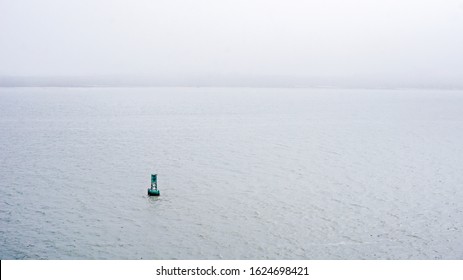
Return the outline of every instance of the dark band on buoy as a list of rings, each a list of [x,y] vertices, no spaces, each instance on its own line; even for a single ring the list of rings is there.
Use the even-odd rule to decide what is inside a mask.
[[[153,189],[149,188],[148,191],[148,195],[151,196],[158,196],[160,195],[160,191],[156,189]]]

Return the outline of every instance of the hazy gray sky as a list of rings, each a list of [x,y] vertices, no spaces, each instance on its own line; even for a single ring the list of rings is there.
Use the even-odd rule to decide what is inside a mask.
[[[338,77],[377,80],[417,80],[430,78],[452,83],[463,81],[463,0],[316,0],[143,0],[0,0],[0,76],[90,75],[151,76],[171,77],[182,76],[255,76]]]

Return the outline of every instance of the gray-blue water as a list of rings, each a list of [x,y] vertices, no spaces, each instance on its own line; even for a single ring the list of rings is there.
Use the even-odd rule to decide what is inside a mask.
[[[430,90],[385,90],[194,88],[0,88],[0,259],[433,259],[463,259],[463,92]],[[158,173],[161,196],[157,198],[146,195],[151,173]]]

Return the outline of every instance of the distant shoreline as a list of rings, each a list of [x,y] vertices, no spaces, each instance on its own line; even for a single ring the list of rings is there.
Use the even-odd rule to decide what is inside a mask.
[[[326,89],[386,89],[390,90],[399,89],[426,89],[449,90],[463,90],[463,83],[450,80],[441,80],[431,77],[423,77],[417,81],[403,78],[389,79],[378,77],[371,78],[363,77],[356,77],[290,76],[269,76],[265,75],[243,76],[225,75],[203,76],[187,76],[165,77],[137,76],[18,76],[0,75],[0,87],[39,87],[84,88],[101,88],[116,87],[127,88],[131,87],[136,88],[151,87],[155,88],[164,87],[207,88],[303,88]]]
[[[258,89],[260,88],[265,89],[269,88],[282,89],[315,89],[338,90],[443,90],[456,91],[463,90],[463,87],[365,87],[325,86],[272,86],[258,85],[254,86],[246,85],[203,85],[199,86],[185,85],[0,85],[0,88],[254,88]]]

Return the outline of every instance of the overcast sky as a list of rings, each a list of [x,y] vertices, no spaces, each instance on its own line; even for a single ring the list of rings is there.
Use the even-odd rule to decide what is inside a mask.
[[[233,77],[325,77],[375,80],[414,81],[433,79],[445,83],[463,83],[463,0],[231,0],[30,0],[0,0],[0,76],[113,76],[178,77],[214,77],[218,75]]]

